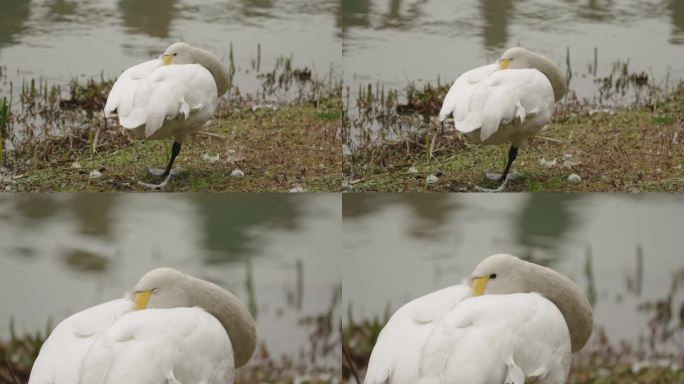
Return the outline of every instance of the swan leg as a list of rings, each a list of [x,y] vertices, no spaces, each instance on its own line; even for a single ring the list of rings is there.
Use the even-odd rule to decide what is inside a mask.
[[[174,141],[172,146],[172,150],[171,157],[168,164],[166,169],[159,175],[165,179],[159,184],[155,184],[145,183],[141,181],[138,181],[138,184],[144,187],[152,189],[163,189],[168,183],[173,175],[177,174],[179,171],[174,172],[173,168],[173,164],[181,149],[181,143]],[[155,169],[149,169],[150,173],[154,174],[158,171]]]
[[[152,184],[139,181],[138,182],[139,185],[147,188],[155,190],[158,189],[162,189],[167,185],[170,180],[172,176],[172,174],[168,174],[162,183],[158,184]]]
[[[510,146],[509,152],[506,166],[502,174],[490,173],[486,173],[486,176],[491,180],[497,181],[501,182],[500,186],[495,189],[489,189],[481,187],[475,185],[475,189],[479,191],[488,192],[499,192],[503,191],[505,187],[509,180],[514,180],[522,176],[521,174],[516,172],[510,173],[509,172],[512,165],[517,156],[518,151],[518,147]]]
[[[518,147],[511,145],[509,152],[506,166],[499,180],[499,181],[503,183],[504,182],[508,179],[508,175],[513,162],[516,158],[518,153]]]
[[[492,181],[501,181],[502,179],[503,174],[502,173],[492,172],[485,172],[485,174],[486,178]],[[522,173],[516,172],[509,172],[508,176],[507,178],[511,181],[513,181],[522,177]],[[161,169],[160,172],[161,174]]]
[[[148,167],[148,172],[151,176],[160,177],[164,177],[166,170],[165,168],[160,168]],[[171,176],[176,176],[182,173],[183,169],[180,167],[176,167],[170,171]]]

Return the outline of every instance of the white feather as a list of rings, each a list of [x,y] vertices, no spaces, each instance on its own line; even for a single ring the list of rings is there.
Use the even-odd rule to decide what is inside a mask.
[[[134,312],[131,300],[121,299],[99,305],[73,315],[59,324],[44,344],[31,372],[29,384],[106,384],[133,383],[141,384],[180,383],[226,384],[234,382],[234,363],[233,352],[229,337],[222,325],[215,317],[198,308],[148,309]]]
[[[439,116],[440,121],[444,121],[449,114],[453,114],[455,128],[476,143],[495,144],[511,142],[518,146],[523,139],[535,133],[550,121],[554,108],[555,100],[552,86],[547,77],[537,69],[513,69],[499,70],[499,64],[490,64],[469,71],[458,77],[445,98]]]
[[[122,73],[114,84],[107,100],[104,110],[106,116],[112,116],[116,110],[121,125],[138,136],[150,139],[162,139],[170,136],[180,139],[212,118],[218,98],[216,83],[210,72],[200,64],[164,65],[159,58],[133,66]]]
[[[460,285],[443,289],[412,301],[398,310],[383,329],[372,352],[365,380],[365,384],[429,384],[436,383],[463,384],[495,384],[508,383],[523,384],[525,378],[535,378],[539,384],[562,384],[568,373],[571,355],[570,335],[564,318],[556,306],[548,300],[535,293],[526,293],[472,297],[469,286]]]

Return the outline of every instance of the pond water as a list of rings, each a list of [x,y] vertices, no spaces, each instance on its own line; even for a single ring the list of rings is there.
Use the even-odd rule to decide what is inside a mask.
[[[496,253],[509,253],[554,268],[572,279],[586,292],[593,292],[595,324],[605,327],[610,340],[614,342],[621,340],[636,343],[646,330],[649,315],[638,309],[642,303],[665,299],[670,293],[675,273],[684,273],[684,259],[681,248],[684,223],[684,196],[669,194],[656,195],[536,194],[468,195],[445,194],[344,194],[343,199],[343,250],[345,258],[343,273],[343,312],[351,310],[355,320],[381,317],[387,306],[393,311],[412,299],[441,288],[461,283],[482,259]],[[684,286],[680,285],[673,295],[673,324],[679,324],[678,313],[684,306]]]
[[[228,64],[231,42],[237,71],[235,83],[243,92],[253,91],[257,83],[253,75],[252,64],[259,56],[257,47],[260,43],[260,70],[272,70],[278,57],[293,55],[294,66],[307,66],[326,76],[332,67],[339,67],[341,60],[339,36],[332,15],[336,5],[334,0],[154,0],[148,1],[126,0],[0,0],[0,63],[7,77],[0,86],[0,94],[7,94],[10,80],[20,89],[22,80],[43,78],[52,83],[64,84],[74,77],[99,77],[101,73],[107,78],[116,77],[123,70],[135,64],[160,55],[167,46],[176,41],[181,40],[211,51]]]
[[[566,69],[566,53],[569,48],[573,76],[570,86],[581,97],[591,98],[597,90],[593,80],[594,48],[597,52],[596,76],[606,76],[611,72],[613,63],[629,61],[630,71],[645,71],[661,83],[669,75],[676,78],[684,78],[684,2],[677,0],[459,0],[342,0],[338,20],[343,40],[343,62],[345,81],[354,92],[360,83],[380,83],[389,88],[404,88],[410,81],[451,82],[466,70],[492,62],[508,47],[520,45],[544,54]]]
[[[144,273],[156,267],[167,266],[216,283],[237,295],[256,315],[258,336],[275,358],[284,354],[295,361],[301,351],[310,351],[309,335],[314,330],[298,322],[305,317],[319,315],[333,307],[333,295],[340,290],[340,254],[341,208],[339,196],[320,194],[313,195],[205,194],[164,195],[108,194],[22,194],[0,196],[0,333],[0,338],[8,338],[10,319],[14,319],[17,334],[45,329],[49,319],[55,324],[71,314],[99,303],[122,297]],[[339,365],[339,360],[330,363]]]

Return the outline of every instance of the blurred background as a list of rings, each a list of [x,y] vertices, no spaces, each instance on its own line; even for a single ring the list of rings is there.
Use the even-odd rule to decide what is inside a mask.
[[[340,42],[333,16],[337,5],[334,0],[157,0],[147,1],[125,0],[0,0],[0,64],[5,75],[0,86],[0,95],[8,92],[9,81],[14,82],[15,89],[21,86],[22,80],[41,78],[52,83],[66,83],[75,77],[92,78],[103,74],[106,79],[118,76],[125,68],[160,55],[169,44],[181,40],[209,50],[226,63],[233,63],[237,71],[233,82],[244,92],[252,92],[259,82],[248,72],[254,72],[252,62],[260,61],[260,68],[271,69],[279,57],[292,55],[296,65],[306,66],[324,74],[341,64]]]
[[[95,194],[17,194],[0,197],[0,350],[20,367],[30,368],[31,361],[22,361],[22,344],[12,346],[12,340],[35,334],[55,325],[69,315],[97,304],[121,297],[130,290],[144,273],[156,267],[167,266],[215,283],[234,293],[249,307],[257,322],[259,347],[248,368],[242,369],[243,382],[252,382],[251,375],[293,380],[297,377],[318,377],[323,384],[327,378],[339,377],[340,364],[339,335],[341,260],[340,249],[341,213],[340,197],[335,195],[184,194],[178,195]],[[0,365],[0,383],[3,379],[3,361]],[[267,367],[268,373],[253,372]]]
[[[652,379],[638,382],[681,383],[684,378],[684,258],[682,252],[682,229],[684,225],[684,197],[674,194],[621,195],[595,194],[553,194],[532,193],[491,195],[475,194],[344,194],[343,199],[343,247],[345,259],[343,270],[344,344],[358,369],[362,372],[378,332],[392,313],[410,300],[441,288],[461,283],[481,260],[494,253],[509,253],[552,268],[570,277],[587,295],[593,306],[595,329],[589,344],[576,358],[570,383],[588,382],[607,375],[616,380],[599,383],[625,382],[625,374],[641,374],[641,368],[655,366],[664,371],[648,372]]]
[[[345,81],[354,92],[360,84],[378,82],[388,88],[401,89],[411,82],[451,83],[466,70],[492,62],[507,48],[518,45],[540,52],[574,73],[570,87],[581,97],[591,97],[597,90],[592,78],[610,74],[615,64],[628,62],[630,71],[645,71],[653,78],[664,82],[668,76],[681,78],[684,72],[684,2],[677,0],[454,0],[342,0],[336,20],[342,36]]]

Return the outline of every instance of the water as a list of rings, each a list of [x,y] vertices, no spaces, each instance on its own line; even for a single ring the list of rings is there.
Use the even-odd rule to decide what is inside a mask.
[[[230,43],[234,48],[234,58],[238,73],[234,82],[244,92],[253,91],[257,85],[252,64],[258,57],[257,44],[261,45],[261,70],[272,70],[277,57],[293,55],[293,65],[313,67],[319,74],[326,75],[332,67],[338,68],[341,62],[340,42],[332,14],[336,3],[332,0],[236,0],[232,1],[210,0],[154,0],[150,1],[122,0],[92,0],[80,1],[58,0],[0,0],[0,65],[4,66],[7,79],[0,86],[0,94],[7,94],[11,80],[17,89],[25,79],[43,78],[52,83],[64,84],[74,77],[99,77],[102,72],[106,78],[116,77],[125,68],[160,55],[167,46],[176,41],[181,40],[206,49],[217,55],[227,65],[229,61]]]
[[[303,317],[319,315],[331,307],[333,295],[340,284],[340,226],[341,208],[338,195],[184,194],[178,195],[94,194],[22,194],[0,196],[0,339],[8,338],[10,318],[14,318],[18,335],[44,329],[50,317],[55,324],[74,312],[123,296],[145,272],[160,266],[168,266],[216,283],[237,295],[256,315],[258,337],[275,357],[283,355],[296,360],[300,351],[309,351],[309,334],[314,330],[298,323]]]
[[[591,98],[597,90],[593,80],[594,48],[598,51],[596,76],[607,76],[616,61],[628,61],[631,71],[645,71],[661,83],[669,76],[681,79],[684,75],[684,3],[680,0],[583,0],[579,1],[553,0],[342,0],[337,21],[343,40],[343,62],[345,81],[354,91],[359,83],[378,82],[389,88],[402,89],[409,81],[450,82],[466,70],[492,62],[509,46],[520,45],[545,54],[565,70],[566,51],[569,47],[573,77],[570,87],[581,97]]]
[[[497,253],[510,253],[551,267],[570,277],[587,293],[592,286],[596,293],[594,309],[595,324],[605,327],[610,340],[636,343],[647,327],[648,315],[637,309],[641,303],[663,299],[669,294],[674,273],[684,273],[684,262],[681,251],[681,229],[684,225],[684,197],[676,195],[642,195],[638,196],[591,194],[508,194],[503,195],[451,194],[345,194],[343,198],[343,250],[345,258],[343,274],[343,300],[345,313],[351,308],[356,320],[382,316],[387,304],[393,310],[414,298],[444,287],[461,283],[484,257]],[[680,286],[673,302],[674,324],[678,324],[677,314],[684,305],[684,287]],[[590,252],[593,278],[587,272],[587,259]],[[642,264],[637,260],[641,252]]]

